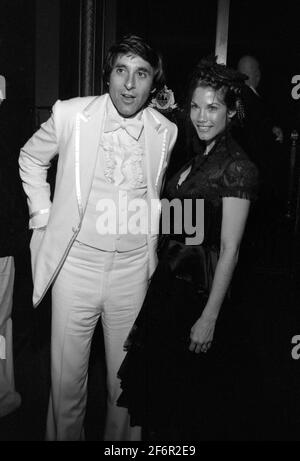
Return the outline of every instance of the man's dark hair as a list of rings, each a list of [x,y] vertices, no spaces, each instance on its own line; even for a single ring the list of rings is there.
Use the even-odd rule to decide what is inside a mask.
[[[124,36],[117,42],[111,46],[107,54],[104,65],[103,74],[104,83],[107,84],[109,80],[111,72],[113,68],[118,55],[126,55],[130,54],[139,56],[149,63],[152,67],[154,71],[153,88],[156,88],[156,93],[162,89],[165,83],[165,79],[161,55],[156,51],[142,38],[138,36],[130,34]]]

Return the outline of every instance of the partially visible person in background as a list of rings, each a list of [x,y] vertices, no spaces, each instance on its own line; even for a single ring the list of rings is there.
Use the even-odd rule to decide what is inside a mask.
[[[259,90],[259,86],[261,79],[262,75],[259,62],[254,56],[246,55],[241,57],[239,61],[237,66],[238,70],[248,76],[248,78],[246,81],[246,85],[251,89],[253,94],[259,99],[263,105],[263,99],[261,95]],[[264,116],[266,125],[266,129],[268,122],[271,126],[271,130],[274,136],[274,140],[279,142],[283,142],[283,131],[281,127],[275,124],[276,117],[270,113],[270,109],[269,108],[269,115],[266,103],[265,104],[265,112]],[[246,105],[248,101],[244,101]]]
[[[15,184],[10,170],[5,163],[3,157],[1,157],[0,172],[0,272],[0,417],[5,416],[18,408],[21,402],[21,398],[19,394],[15,389],[13,351],[12,316],[15,269],[14,259],[14,255],[17,250],[20,227],[21,221],[18,220],[19,214],[18,208],[20,205],[17,199]]]
[[[258,199],[250,211],[247,229],[244,240],[240,263],[244,265],[246,274],[251,264],[268,265],[269,255],[272,251],[271,237],[284,212],[287,189],[287,178],[285,173],[287,165],[283,142],[284,140],[283,131],[278,121],[279,117],[275,104],[268,101],[261,91],[263,76],[260,64],[257,58],[251,55],[244,55],[239,60],[237,66],[238,70],[248,76],[245,86],[242,91],[242,96],[244,104],[245,117],[242,126],[233,128],[232,134],[258,168],[260,176],[260,183]],[[268,83],[266,76],[264,84]]]
[[[10,80],[7,86],[6,78],[1,75],[0,80],[0,418],[8,415],[20,406],[21,400],[20,394],[15,390],[13,344],[13,325],[12,318],[15,284],[15,262],[22,258],[29,242],[29,232],[26,227],[26,219],[27,219],[25,198],[21,187],[21,183],[18,173],[18,157],[20,146],[23,140],[26,123],[23,123],[25,105],[18,99],[11,86]]]
[[[283,132],[281,127],[275,122],[276,116],[272,114],[272,110],[260,93],[259,86],[262,76],[259,62],[254,56],[246,55],[240,58],[237,66],[238,70],[248,76],[245,87],[242,93],[245,109],[245,119],[242,129],[234,131],[234,135],[242,146],[247,152],[252,161],[256,164],[260,171],[262,181],[267,181],[274,166],[274,162],[276,143],[283,143]]]

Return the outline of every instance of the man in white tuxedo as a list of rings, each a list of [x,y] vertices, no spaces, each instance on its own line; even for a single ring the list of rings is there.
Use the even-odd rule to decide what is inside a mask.
[[[31,249],[34,286],[33,301],[36,307],[52,284],[51,390],[47,422],[46,440],[84,440],[83,423],[86,405],[88,363],[92,336],[98,319],[102,320],[107,370],[107,411],[104,440],[140,440],[141,427],[130,427],[127,409],[115,406],[121,388],[116,374],[125,355],[123,345],[143,302],[149,279],[156,265],[156,245],[159,223],[159,195],[167,163],[177,135],[177,127],[157,111],[147,107],[148,100],[165,85],[161,57],[139,36],[125,36],[109,49],[104,68],[104,77],[110,92],[102,96],[77,98],[66,101],[57,101],[53,108],[52,115],[22,148],[19,161],[20,172],[30,211],[30,226],[33,230]],[[49,185],[46,180],[50,161],[58,153],[58,159],[55,192],[51,203]]]

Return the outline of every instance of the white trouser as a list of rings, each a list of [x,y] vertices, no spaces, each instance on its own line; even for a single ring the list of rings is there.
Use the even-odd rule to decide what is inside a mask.
[[[147,287],[148,271],[148,253],[146,247],[123,253],[101,251],[75,242],[54,284],[52,294],[51,378],[52,382],[48,413],[46,440],[84,440],[83,423],[85,414],[87,395],[87,375],[92,335],[100,315],[102,320],[107,371],[107,412],[104,439],[113,441],[140,440],[141,427],[130,427],[127,409],[116,406],[116,401],[120,393],[120,382],[117,376],[117,372],[125,356],[123,345],[141,307]]]
[[[15,272],[14,260],[12,256],[0,257],[0,417],[4,416],[10,413],[20,405],[21,401],[20,395],[15,391],[14,376],[13,351],[12,328],[12,321],[11,317],[13,301],[14,276]]]

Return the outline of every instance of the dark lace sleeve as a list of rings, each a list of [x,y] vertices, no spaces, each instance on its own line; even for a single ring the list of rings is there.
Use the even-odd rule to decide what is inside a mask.
[[[258,188],[258,171],[256,167],[252,162],[247,159],[243,158],[238,158],[229,163],[229,164],[224,172],[222,188],[221,193],[222,197],[234,197],[251,200],[255,200],[257,196]]]

